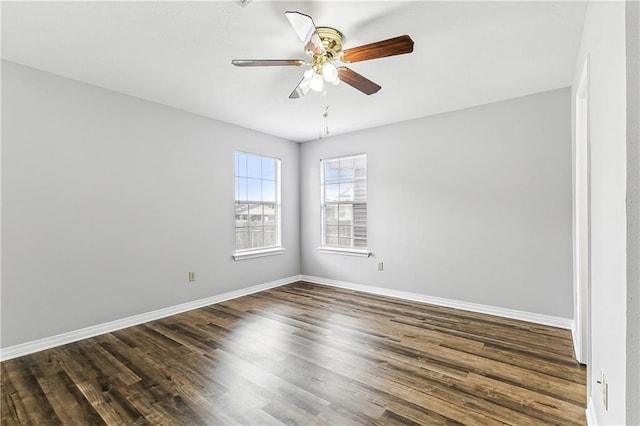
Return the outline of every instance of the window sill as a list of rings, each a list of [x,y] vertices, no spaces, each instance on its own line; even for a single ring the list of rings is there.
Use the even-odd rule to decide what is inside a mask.
[[[249,259],[269,256],[281,254],[285,253],[285,248],[281,247],[276,247],[278,248],[274,248],[255,250],[235,253],[232,257],[235,261],[237,261]]]
[[[361,257],[369,257],[373,254],[367,250],[347,249],[343,248],[323,247],[318,247],[318,251],[322,253],[333,254],[352,256]]]

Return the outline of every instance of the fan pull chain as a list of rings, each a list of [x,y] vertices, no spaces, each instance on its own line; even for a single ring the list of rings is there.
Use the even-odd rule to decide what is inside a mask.
[[[326,88],[327,87],[323,88],[323,92],[325,103],[325,105],[322,117],[323,117],[322,123],[322,127],[321,131],[320,138],[327,137],[329,134],[328,116],[329,112],[328,96]]]

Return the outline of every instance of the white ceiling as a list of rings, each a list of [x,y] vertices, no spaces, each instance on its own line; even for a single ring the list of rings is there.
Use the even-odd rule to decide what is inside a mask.
[[[305,71],[302,67],[237,68],[230,64],[232,59],[306,59],[301,45],[283,12],[292,9],[311,15],[317,26],[333,26],[345,34],[345,49],[407,33],[415,40],[414,53],[348,65],[354,70],[381,85],[383,90],[369,97],[344,84],[328,87],[330,132],[334,135],[563,87],[570,86],[587,3],[565,1],[535,2],[333,1],[278,2],[255,0],[244,8],[230,0],[198,2],[2,2],[2,55],[4,59],[251,129],[299,142],[318,139],[324,102],[322,95],[313,91],[298,101],[287,99]]]

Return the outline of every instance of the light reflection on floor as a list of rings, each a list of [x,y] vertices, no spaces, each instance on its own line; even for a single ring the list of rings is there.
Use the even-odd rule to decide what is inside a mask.
[[[357,380],[358,376],[345,377],[335,372],[348,368],[351,363],[357,364],[363,361],[348,349],[355,344],[362,351],[362,339],[358,331],[360,324],[357,318],[327,311],[326,316],[319,323],[317,315],[314,319],[309,318],[302,308],[290,307],[285,311],[281,305],[273,308],[264,307],[240,320],[233,328],[216,353],[216,365],[212,377],[222,377],[222,385],[229,390],[215,402],[236,417],[243,407],[257,409],[266,415],[271,409],[279,408],[278,416],[287,415],[295,420],[296,412],[282,413],[291,410],[290,399],[296,399],[296,404],[302,411],[330,421],[332,410],[340,411],[340,407],[332,407],[329,401],[317,395],[333,396],[338,395],[354,397],[354,390],[348,385],[353,379]],[[313,389],[313,393],[300,388]],[[296,387],[295,394],[289,389]]]

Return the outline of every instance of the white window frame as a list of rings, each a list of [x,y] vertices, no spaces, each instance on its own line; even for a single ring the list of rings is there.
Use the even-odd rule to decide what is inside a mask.
[[[275,161],[276,168],[275,173],[276,193],[275,210],[276,244],[274,245],[243,249],[238,249],[235,246],[232,258],[237,261],[261,257],[275,255],[284,253],[285,249],[282,245],[282,233],[281,206],[282,202],[281,197],[281,166],[282,160],[278,158],[250,152],[235,150],[234,153],[234,211],[239,200],[237,199],[238,188],[236,188],[238,177],[248,178],[249,174],[247,170],[247,176],[238,176],[238,165],[236,161],[236,154],[241,154],[258,157],[262,160],[264,158]],[[247,204],[275,204],[271,202],[252,200],[250,203],[247,199]],[[235,234],[238,228],[235,213],[234,215],[234,246],[236,245]],[[261,176],[260,181],[265,179]],[[250,221],[249,216],[246,220]]]
[[[326,208],[328,204],[325,200],[325,186],[327,183],[325,180],[325,161],[348,159],[364,158],[366,166],[365,180],[367,187],[367,197],[365,201],[335,202],[331,202],[332,205],[349,204],[364,204],[368,206],[368,158],[366,153],[358,153],[349,155],[320,159],[320,192],[321,242],[321,246],[317,249],[323,253],[363,257],[368,257],[372,254],[369,250],[368,225],[368,211],[365,226],[367,233],[367,247],[350,247],[327,245],[326,240]]]

